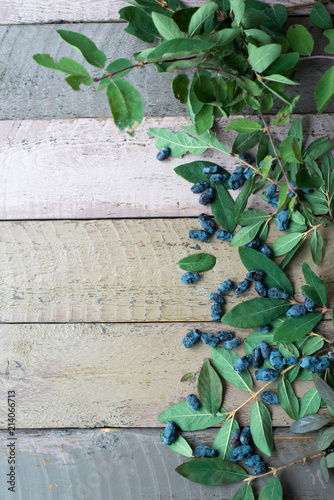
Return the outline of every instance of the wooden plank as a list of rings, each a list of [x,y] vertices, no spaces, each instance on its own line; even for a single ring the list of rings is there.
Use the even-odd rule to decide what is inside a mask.
[[[155,220],[133,220],[4,222],[0,223],[0,295],[2,299],[0,322],[68,322],[189,321],[205,321],[210,319],[209,295],[225,279],[230,278],[237,283],[245,276],[236,249],[212,237],[212,242],[197,242],[188,238],[188,229],[200,227],[199,222],[191,219]],[[217,263],[211,271],[203,274],[200,280],[191,286],[180,283],[181,270],[176,265],[180,258],[193,253],[194,249],[209,252],[217,256]],[[333,258],[333,233],[324,230],[325,250],[323,264],[317,268],[317,273],[325,279],[330,297],[334,286],[334,270],[330,263]],[[295,259],[294,266],[289,273],[298,291],[304,282],[301,271]],[[232,294],[227,300],[226,311],[241,300]],[[307,245],[301,248],[298,259],[309,259],[309,250]],[[279,236],[275,225],[268,242]],[[248,296],[254,296],[254,290],[247,292]]]
[[[86,431],[81,430],[63,431],[23,431],[17,433],[17,463],[18,469],[16,499],[21,500],[45,499],[60,500],[120,500],[143,500],[197,499],[214,500],[218,498],[225,500],[231,499],[241,483],[219,487],[202,486],[187,480],[174,471],[175,467],[187,459],[168,450],[161,444],[157,430],[144,429],[140,430],[97,429]],[[305,465],[299,464],[278,473],[286,498],[293,499],[324,500],[332,500],[334,477],[330,471],[330,484],[324,484],[319,468],[319,459],[309,460]],[[281,466],[317,452],[314,433],[304,436],[296,436],[283,429],[275,429],[275,448],[273,457],[264,459],[273,467]],[[183,434],[193,446],[212,443],[216,430],[207,431]],[[11,500],[13,494],[7,491],[6,476],[8,472],[7,460],[0,460],[0,484],[3,500]],[[268,478],[253,480],[252,486],[257,496]],[[6,433],[2,431],[0,443],[4,458],[8,454]]]
[[[89,23],[91,24],[58,25],[4,26],[0,27],[0,58],[3,62],[2,66],[3,76],[0,98],[7,105],[0,108],[0,119],[32,119],[110,116],[110,109],[104,91],[97,94],[95,90],[86,88],[76,92],[69,87],[60,73],[43,68],[33,62],[32,56],[37,53],[49,53],[58,60],[62,56],[72,57],[81,62],[82,58],[56,34],[56,28],[68,29],[82,33],[94,40],[98,47],[105,51],[110,60],[122,57],[128,57],[133,61],[133,54],[150,46],[123,32],[124,23],[105,23],[101,24]],[[152,66],[132,71],[127,79],[136,86],[143,98],[145,116],[163,115],[167,116],[184,115],[186,108],[172,96],[171,83],[176,74],[161,74]],[[302,96],[295,111],[302,113],[316,113],[316,108],[313,93],[316,84],[325,70],[331,66],[330,60],[316,60],[311,62],[301,62],[299,72],[301,84],[297,90]],[[308,28],[315,38],[315,54],[322,53],[328,41],[321,35],[321,31],[302,18],[294,18],[290,22],[303,22]],[[87,68],[95,76],[99,76],[100,72],[87,64]],[[333,102],[328,108],[328,112],[334,112]],[[296,93],[295,88],[287,90],[287,94]],[[282,102],[278,102],[277,109],[281,107]]]
[[[122,427],[158,427],[157,416],[168,407],[184,400],[189,393],[196,393],[197,377],[204,360],[211,357],[211,349],[201,342],[192,348],[191,352],[182,345],[182,339],[187,332],[194,328],[214,333],[223,327],[210,323],[190,323],[140,324],[126,324],[2,325],[0,329],[1,350],[0,355],[0,369],[2,381],[0,400],[6,401],[8,391],[16,391],[16,427],[21,428],[63,428]],[[229,411],[233,411],[248,399],[249,394],[225,382],[223,406]],[[269,408],[273,416],[273,426],[287,426],[293,422],[283,411],[280,406],[273,406]],[[298,398],[313,386],[313,381],[293,383]],[[237,413],[239,423],[249,424],[250,402]],[[324,321],[320,330],[331,339],[332,326],[330,321]],[[182,375],[189,372],[196,372],[196,378],[190,382],[181,382]],[[6,411],[1,411],[0,416],[0,428],[7,428]],[[252,330],[234,330],[238,337],[242,339]],[[257,381],[253,390],[259,390],[265,383]],[[243,342],[236,352],[244,354]],[[270,387],[275,390],[277,382]]]
[[[64,0],[57,1],[56,3],[37,0],[22,3],[18,0],[2,0],[0,11],[0,24],[7,24],[51,23],[63,21],[72,22],[87,22],[110,21],[119,19],[118,11],[129,4],[123,0],[113,0],[112,2],[105,0],[84,0],[67,2]],[[309,6],[305,8],[289,8],[289,15],[304,15],[309,13],[311,9]],[[203,5],[203,0],[184,0],[183,4],[188,7],[193,6],[199,6]],[[283,0],[279,2],[290,7],[304,3],[300,0]],[[271,5],[278,3],[273,0],[269,0],[265,3]],[[333,12],[332,6],[329,7],[330,12]]]
[[[146,136],[149,128],[170,128],[176,132],[191,121],[185,117],[169,117],[165,118],[146,118],[133,139],[115,128],[113,119],[39,120],[7,121],[0,122],[0,175],[4,196],[0,205],[0,220],[56,218],[156,217],[195,216],[202,212],[210,213],[210,209],[198,205],[198,197],[191,193],[189,183],[174,173],[173,169],[180,164],[203,159],[221,164],[230,172],[238,165],[236,160],[215,150],[210,150],[197,157],[187,155],[182,159],[170,159],[164,162],[157,161],[153,137]],[[328,133],[332,126],[333,116],[326,114],[321,116],[305,115],[294,115],[303,122],[305,144]],[[217,127],[219,140],[231,150],[236,133],[224,131],[227,121],[221,118]],[[267,204],[257,195],[251,198],[249,202],[251,207],[267,210]],[[281,141],[288,132],[290,125],[275,128],[275,137]],[[239,191],[230,191],[235,198]]]

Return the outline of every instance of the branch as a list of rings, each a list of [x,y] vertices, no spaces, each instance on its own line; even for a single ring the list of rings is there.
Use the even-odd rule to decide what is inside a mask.
[[[332,59],[333,61],[334,57],[334,56],[318,55],[313,55],[315,56],[310,56],[304,57],[300,59],[301,61],[305,60],[316,59]]]

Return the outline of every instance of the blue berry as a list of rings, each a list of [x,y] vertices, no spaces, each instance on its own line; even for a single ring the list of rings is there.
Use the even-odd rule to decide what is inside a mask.
[[[289,308],[286,312],[286,316],[292,317],[295,318],[301,317],[305,315],[307,311],[304,305],[300,304],[296,304]]]
[[[281,231],[286,231],[288,224],[289,220],[288,215],[288,210],[284,209],[279,213],[277,217],[278,229]]]
[[[176,440],[177,436],[177,430],[176,425],[172,420],[167,423],[167,424],[164,430],[162,438],[162,441],[164,445],[169,446]]]
[[[315,307],[315,303],[304,294],[306,293],[303,293],[303,295],[305,299],[305,307],[307,311],[312,312],[314,311]]]
[[[255,291],[262,297],[266,297],[268,292],[267,293],[267,289],[263,283],[259,281],[255,282]]]
[[[191,188],[191,190],[194,194],[198,194],[203,192],[209,188],[210,187],[210,183],[208,182],[204,182],[202,183],[198,183],[194,184]]]
[[[284,366],[291,366],[297,364],[298,360],[299,359],[295,356],[288,356],[290,357],[285,357],[283,358],[283,362]]]
[[[254,171],[251,167],[247,167],[244,171],[244,176],[247,180],[252,176],[253,176],[255,172]]]
[[[219,293],[224,294],[225,294],[232,290],[233,286],[233,282],[229,279],[225,281],[224,281],[217,290]]]
[[[278,197],[273,197],[269,199],[267,199],[267,203],[271,206],[275,207],[276,208],[278,207],[278,203],[279,199]]]
[[[210,180],[211,183],[216,184],[223,184],[227,178],[228,177],[224,174],[214,174],[216,175],[211,175]]]
[[[203,228],[207,233],[212,234],[215,232],[216,228],[215,222],[212,219],[212,218],[207,215],[203,213],[199,215],[198,218]]]
[[[235,295],[239,295],[245,292],[249,287],[251,282],[247,279],[245,279],[239,283],[238,284],[234,289],[234,293]]]
[[[269,333],[271,329],[271,326],[269,325],[263,325],[258,327],[257,326],[257,330],[261,332],[262,333]]]
[[[240,153],[238,156],[239,158],[247,163],[252,163],[253,161],[253,159],[250,153],[246,152],[244,153]]]
[[[182,275],[181,276],[181,282],[184,284],[191,284],[197,281],[200,277],[198,272],[187,272]]]
[[[240,431],[237,427],[234,432],[231,439],[231,446],[232,448],[236,448],[240,446]]]
[[[210,175],[214,174],[218,174],[220,170],[220,167],[216,165],[217,166],[204,167],[202,170],[203,174]]]
[[[215,234],[216,238],[223,241],[231,241],[233,234],[230,232],[223,230],[217,230]]]
[[[214,303],[211,307],[211,315],[212,321],[213,321],[217,322],[221,320],[222,316],[222,309],[220,304],[216,303]]]
[[[214,199],[216,195],[216,193],[215,189],[211,188],[208,189],[202,193],[198,200],[201,205],[206,205],[212,202]]]
[[[265,274],[263,271],[259,270],[251,270],[253,271],[249,271],[246,275],[246,279],[250,280],[251,281],[259,282],[263,280]]]
[[[157,160],[161,161],[166,159],[170,156],[171,152],[170,148],[166,146],[164,146],[157,154],[156,156]]]
[[[273,257],[272,256],[272,252],[270,248],[265,244],[263,244],[260,248],[259,250],[261,253],[269,258]]]
[[[278,299],[288,299],[289,295],[289,293],[281,288],[277,287],[273,287],[268,289],[268,297]]]
[[[314,190],[312,189],[302,189],[301,191],[306,194],[310,194],[313,193]]]
[[[219,294],[215,293],[211,293],[209,299],[210,297],[210,300],[216,303],[223,304],[224,304],[224,300]]]
[[[258,238],[255,238],[250,242],[243,246],[254,249],[258,248],[261,243],[261,239],[257,237]]]
[[[195,329],[187,333],[185,337],[184,337],[182,341],[183,345],[187,348],[189,348],[196,344],[200,340],[201,336],[201,334],[200,330]]]
[[[321,372],[325,370],[330,367],[331,363],[329,359],[326,357],[322,357],[316,367],[317,371],[317,372]]]
[[[317,366],[319,362],[319,358],[314,356],[307,356],[301,360],[300,365],[301,368],[308,368],[315,367]]]
[[[220,332],[216,332],[216,336],[219,340],[220,341],[228,341],[234,338],[234,334],[230,331],[218,331]]]
[[[201,335],[201,339],[205,344],[210,346],[215,347],[218,345],[219,341],[219,339],[213,335],[207,332],[203,332]]]
[[[240,345],[241,342],[239,338],[236,337],[232,339],[224,342],[223,345],[226,350],[229,350],[235,348]]]
[[[202,230],[189,230],[189,238],[194,239],[201,241],[206,241],[209,239],[210,235],[210,233],[206,231]]]
[[[270,362],[274,369],[279,370],[281,370],[283,367],[283,357],[279,351],[278,349],[272,349],[271,351],[270,358]]]
[[[280,404],[279,399],[276,393],[272,391],[264,391],[261,393],[261,397],[264,402],[271,405],[278,405]]]
[[[242,445],[250,445],[251,441],[251,437],[250,428],[251,427],[245,426],[242,431],[240,435],[240,441]]]
[[[255,375],[256,380],[267,381],[274,381],[278,379],[279,375],[279,371],[278,371],[274,369],[266,368],[262,368],[258,370],[256,370]]]
[[[271,199],[275,195],[276,191],[276,186],[273,184],[271,184],[268,188],[266,192],[266,195],[267,201]]]
[[[242,445],[230,451],[229,457],[231,461],[234,461],[245,460],[251,457],[254,453],[252,446],[248,445]]]
[[[196,396],[192,394],[191,394],[187,396],[187,400],[189,404],[189,405],[194,411],[198,411],[200,407],[200,403]]]
[[[197,446],[194,451],[194,456],[197,457],[215,457],[217,454],[217,450],[211,447],[210,447],[203,445],[199,445],[201,446]]]
[[[250,364],[252,360],[252,356],[250,355],[245,355],[245,356],[238,358],[235,362],[233,367],[236,372],[239,373],[240,373],[247,369]]]
[[[261,351],[262,356],[264,359],[268,359],[270,356],[271,350],[269,346],[266,342],[262,341],[258,343],[258,347]]]
[[[260,348],[259,349],[258,347],[253,349],[252,362],[252,366],[257,369],[262,367],[264,362],[264,361]]]
[[[244,175],[244,170],[242,167],[238,167],[240,168],[235,169],[231,175],[228,182],[230,188],[234,190],[235,190],[241,187],[246,181],[246,179]]]
[[[251,467],[255,465],[261,461],[261,459],[259,455],[252,455],[245,463],[246,466]]]
[[[253,471],[253,475],[259,475],[267,471],[267,464],[265,462],[261,461],[254,466]]]

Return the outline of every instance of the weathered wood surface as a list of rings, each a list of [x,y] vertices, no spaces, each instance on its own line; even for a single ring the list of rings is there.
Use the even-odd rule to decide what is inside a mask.
[[[189,183],[176,175],[173,169],[180,164],[201,159],[216,162],[231,172],[237,165],[237,160],[212,149],[197,157],[188,154],[182,159],[170,159],[161,163],[155,159],[157,151],[154,145],[154,138],[146,136],[149,128],[171,128],[175,133],[191,121],[185,117],[168,117],[164,118],[146,118],[133,138],[119,131],[115,126],[112,119],[38,120],[8,121],[0,122],[0,178],[1,190],[4,194],[0,204],[0,219],[6,220],[11,219],[78,218],[195,216],[202,212],[210,213],[211,209],[198,205],[198,197],[191,193]],[[328,134],[332,140],[333,115],[326,114],[318,116],[308,115],[299,116],[304,126],[304,140],[306,144],[319,137]],[[226,120],[221,119],[217,125],[218,139],[231,149],[236,132],[225,132]],[[266,203],[257,195],[250,198],[249,206],[267,210]],[[280,141],[287,135],[290,124],[275,129],[275,137]],[[238,192],[229,191],[235,197]]]
[[[99,48],[103,50],[111,60],[121,57],[127,57],[133,60],[133,54],[150,46],[125,33],[123,23],[104,23],[100,24],[90,23],[91,24],[58,25],[0,26],[0,59],[2,63],[2,85],[0,91],[0,101],[6,104],[0,108],[0,119],[26,119],[84,117],[95,117],[110,116],[110,110],[104,91],[97,93],[93,87],[74,92],[64,80],[64,76],[60,72],[49,70],[38,65],[31,59],[35,53],[49,53],[58,60],[62,56],[71,57],[81,62],[83,60],[74,49],[61,40],[55,29],[60,28],[80,32],[93,39]],[[175,75],[158,73],[153,65],[131,71],[127,78],[139,91],[143,99],[145,116],[167,116],[184,115],[187,108],[172,96],[171,83]],[[301,62],[298,80],[302,82],[297,91],[302,95],[295,112],[306,113],[315,113],[314,87],[324,71],[332,65],[329,60],[316,60],[309,62]],[[290,23],[301,22],[306,25],[315,38],[315,54],[322,53],[329,40],[323,36],[320,40],[321,31],[302,18],[290,19]],[[101,72],[84,62],[84,64],[93,76],[100,76]],[[334,111],[334,103],[327,108],[328,113]],[[286,94],[297,92],[288,88]],[[280,109],[282,103],[278,102],[276,109]]]
[[[0,330],[1,349],[0,354],[0,370],[2,382],[0,389],[1,412],[0,417],[0,428],[7,428],[5,405],[7,391],[16,391],[16,424],[18,428],[35,428],[70,427],[74,428],[111,427],[156,427],[162,425],[156,420],[159,414],[173,404],[183,401],[189,393],[197,393],[197,376],[205,359],[211,358],[211,348],[201,342],[189,350],[182,345],[182,339],[187,332],[194,328],[214,333],[223,327],[214,323],[105,324],[60,325],[1,325]],[[224,396],[223,405],[226,410],[233,411],[246,401],[250,395],[224,381]],[[274,426],[289,426],[293,422],[279,406],[270,406]],[[293,384],[297,397],[302,397],[313,385],[313,381],[301,381]],[[249,425],[251,402],[237,413],[238,422]],[[324,321],[316,331],[320,331],[329,338],[333,338],[333,329],[330,321]],[[196,378],[189,382],[181,382],[182,375],[189,372],[196,372]],[[253,330],[233,330],[241,340]],[[256,382],[253,390],[259,390],[265,382]],[[236,351],[244,356],[243,341]],[[277,383],[270,385],[274,391]]]
[[[236,249],[212,237],[212,242],[199,242],[189,239],[187,231],[201,227],[197,219],[176,219],[130,220],[0,222],[0,295],[2,300],[0,322],[90,322],[105,321],[109,322],[162,321],[205,321],[210,319],[209,295],[225,279],[230,278],[236,283],[245,277]],[[203,273],[201,279],[191,286],[180,283],[181,270],[176,265],[181,257],[194,253],[194,249],[209,252],[218,257],[216,266],[209,272]],[[317,268],[317,272],[325,281],[328,286],[329,297],[333,297],[334,279],[334,269],[330,264],[333,258],[333,233],[327,230],[323,232],[325,250],[323,264]],[[296,294],[304,282],[300,268],[294,265],[289,273],[296,286]],[[231,293],[226,304],[226,311],[241,300]],[[309,250],[307,242],[301,249],[299,259],[309,259]],[[279,232],[275,226],[269,238],[269,243],[278,237]],[[247,291],[247,296],[254,296],[254,290]]]
[[[0,24],[7,24],[51,23],[64,21],[91,22],[119,20],[118,11],[122,8],[131,5],[123,0],[114,0],[110,1],[106,0],[84,0],[76,1],[70,0],[70,2],[63,0],[55,2],[49,1],[34,0],[29,2],[22,2],[18,0],[2,0],[0,11]],[[310,6],[305,8],[289,8],[289,15],[301,15],[308,14],[311,10]],[[186,7],[203,5],[204,0],[185,0],[182,2]],[[298,5],[305,3],[300,0],[281,0],[279,3],[289,6]],[[265,2],[271,5],[278,3],[272,0]],[[328,6],[330,12],[333,12],[332,6]]]
[[[160,442],[158,430],[143,429],[137,430],[96,429],[86,431],[81,430],[61,431],[23,431],[17,433],[17,460],[19,475],[16,494],[7,491],[6,476],[8,472],[8,465],[5,459],[0,461],[0,484],[2,500],[10,500],[14,497],[18,500],[110,500],[171,500],[199,499],[212,500],[230,500],[241,484],[218,487],[203,486],[187,480],[173,470],[187,459],[165,448]],[[278,474],[284,490],[284,498],[291,500],[307,499],[312,500],[333,500],[334,475],[330,472],[330,484],[324,483],[319,468],[319,458],[286,469]],[[266,458],[267,463],[274,467],[286,464],[317,452],[314,433],[304,436],[296,436],[283,429],[275,429],[275,447],[273,455],[270,459]],[[203,444],[211,445],[217,430],[209,431],[183,434],[192,446]],[[4,458],[8,455],[6,431],[0,433],[0,445]],[[251,485],[257,495],[268,478],[254,480]]]

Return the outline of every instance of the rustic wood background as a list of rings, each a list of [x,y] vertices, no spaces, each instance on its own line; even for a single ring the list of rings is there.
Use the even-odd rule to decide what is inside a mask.
[[[37,66],[30,57],[36,52],[49,52],[55,57],[74,55],[72,48],[61,42],[55,31],[58,25],[89,35],[110,58],[127,57],[147,46],[123,32],[125,24],[118,21],[117,11],[127,4],[120,0],[38,1],[27,2],[3,0],[0,7],[1,108],[0,113],[0,298],[0,434],[1,440],[0,487],[4,500],[14,498],[7,490],[7,390],[17,391],[17,425],[18,475],[16,499],[25,500],[119,500],[160,500],[231,499],[238,486],[211,488],[190,483],[173,471],[183,459],[160,444],[157,415],[169,405],[182,400],[196,388],[196,382],[180,383],[181,376],[188,371],[198,372],[203,360],[211,356],[208,346],[198,345],[189,353],[180,343],[187,330],[198,327],[215,333],[217,326],[210,322],[209,293],[228,277],[239,280],[245,274],[235,251],[222,242],[199,243],[188,239],[188,229],[200,227],[196,216],[203,211],[185,181],[175,175],[172,168],[194,157],[157,162],[153,139],[146,136],[149,127],[168,127],[176,131],[188,123],[185,107],[174,100],[169,86],[174,75],[157,75],[153,68],[133,72],[128,77],[143,95],[146,118],[134,138],[119,132],[113,124],[105,96],[87,88],[74,94],[59,74]],[[326,115],[316,116],[313,92],[314,84],[328,65],[317,61],[300,69],[303,82],[299,90],[303,95],[298,108],[309,141],[328,133],[333,140],[333,103]],[[317,460],[281,473],[287,499],[332,499],[334,477],[328,486],[322,481]],[[315,435],[298,437],[287,430],[291,422],[280,408],[274,408],[275,452],[269,463],[275,467],[316,452]],[[181,286],[177,260],[195,250],[207,250],[218,256],[217,266],[192,287]],[[325,262],[317,269],[334,295],[333,237],[326,233]],[[317,41],[321,32],[308,23],[308,9],[291,9],[289,23],[299,22],[310,28]],[[309,254],[304,248],[287,272],[297,288],[303,282],[299,265]],[[186,434],[191,444],[212,443],[216,429]],[[243,401],[244,395],[227,384],[225,406],[232,409]],[[201,156],[232,170],[236,164],[230,159],[210,151]],[[296,393],[300,397],[312,386],[312,382],[296,383]],[[324,321],[320,331],[331,337],[331,321]],[[234,134],[223,132],[218,130],[227,145],[232,143]],[[249,407],[240,414],[241,425],[249,422]],[[235,298],[229,297],[227,309],[235,305]],[[287,0],[284,5],[300,4],[299,0]],[[201,0],[184,2],[188,5],[201,5]],[[257,492],[263,483],[254,484]],[[326,42],[320,42],[319,54]],[[238,331],[240,337],[250,332]]]

